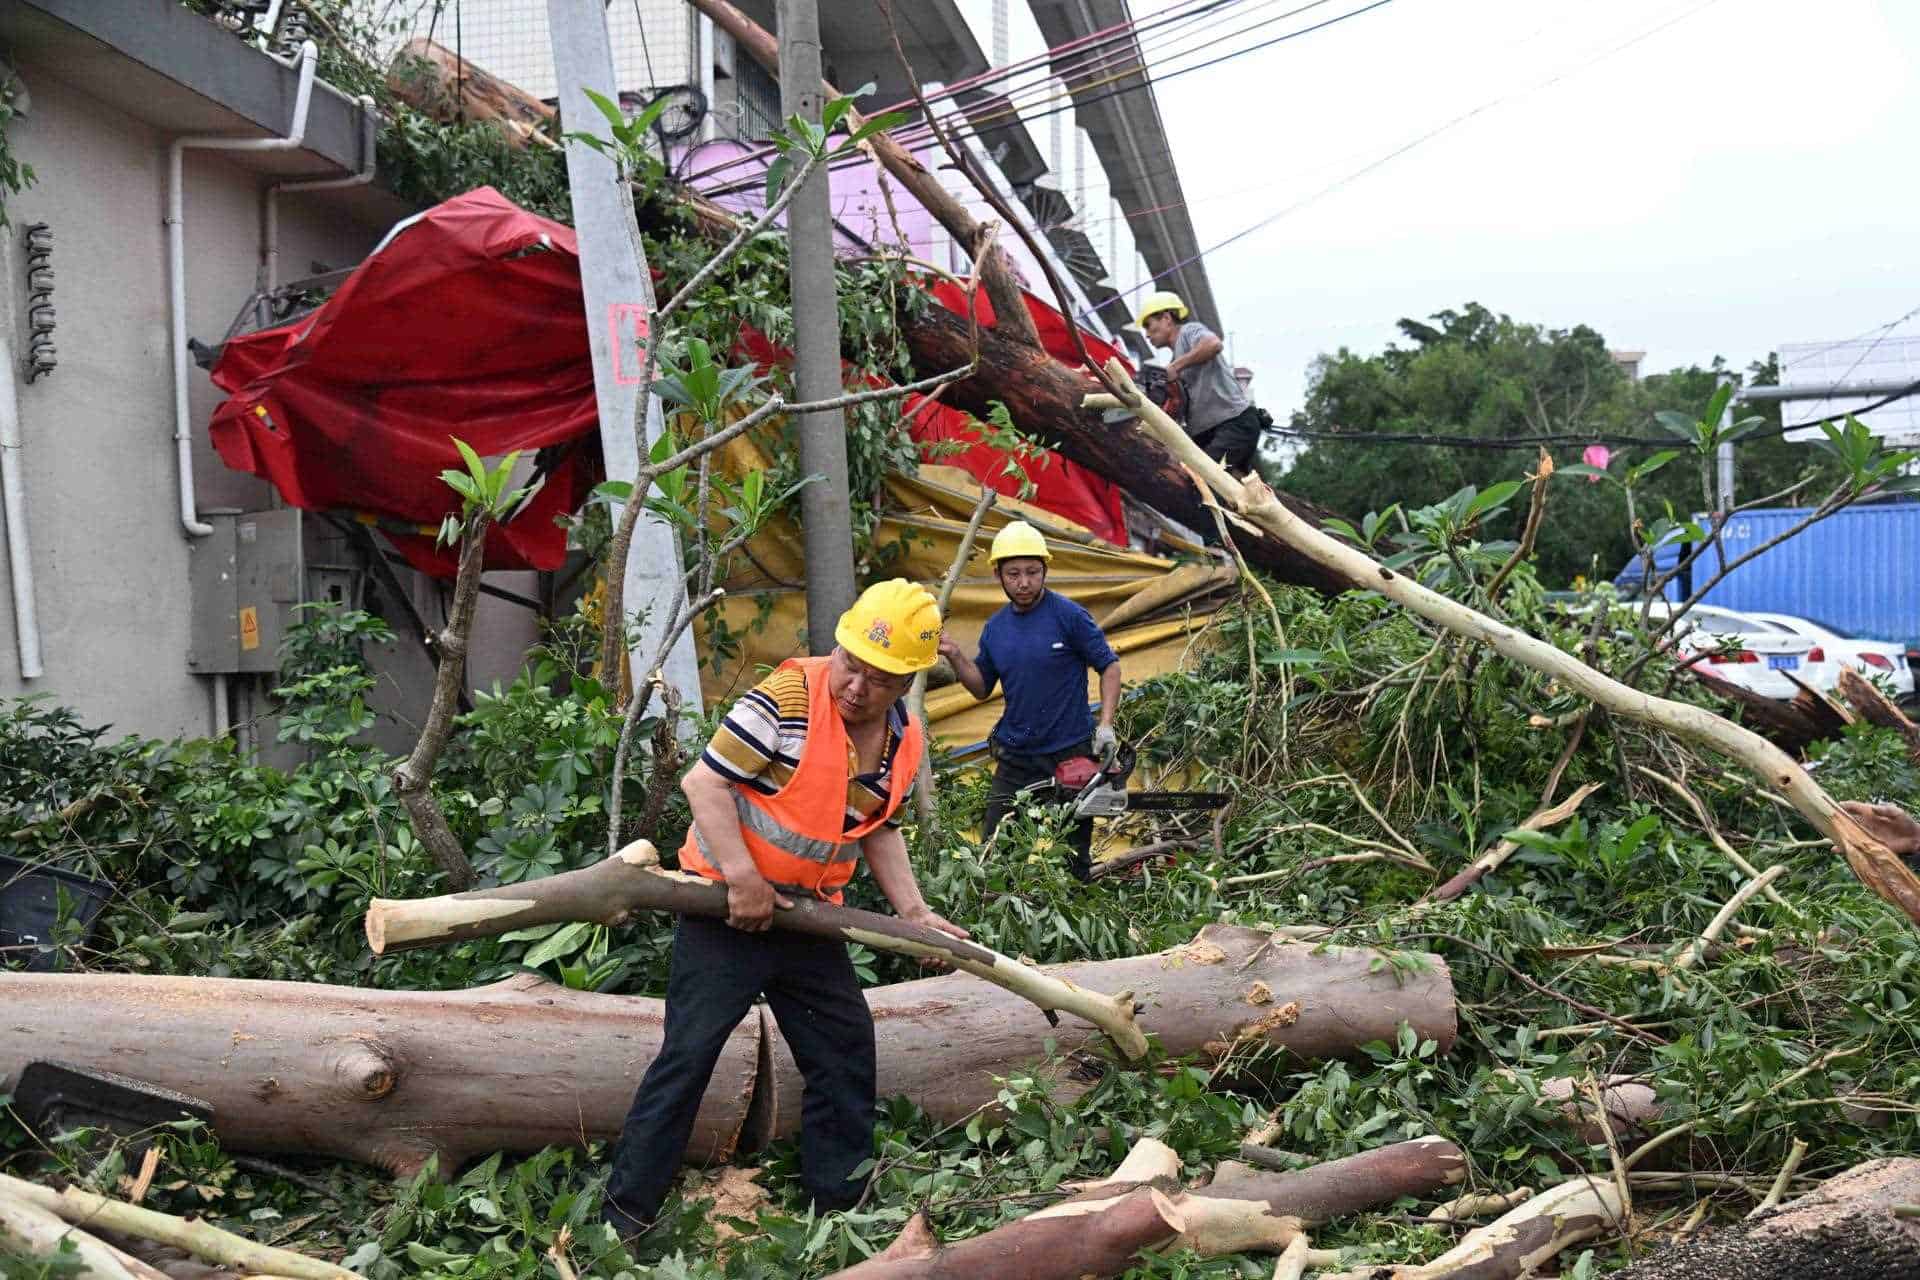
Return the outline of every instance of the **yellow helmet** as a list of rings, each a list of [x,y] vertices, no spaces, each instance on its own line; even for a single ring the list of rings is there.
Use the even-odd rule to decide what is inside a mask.
[[[1170,291],[1157,291],[1147,295],[1141,302],[1137,318],[1139,325],[1143,327],[1149,317],[1163,311],[1173,311],[1177,319],[1184,320],[1189,316],[1189,309],[1178,294]]]
[[[838,621],[834,637],[840,646],[865,663],[893,674],[907,674],[931,667],[937,661],[941,624],[936,598],[923,587],[904,579],[893,579],[870,586]]]
[[[1043,535],[1031,524],[1023,520],[1016,520],[1008,524],[998,532],[991,545],[990,564],[995,565],[1006,559],[1031,557],[1050,562],[1051,554]]]

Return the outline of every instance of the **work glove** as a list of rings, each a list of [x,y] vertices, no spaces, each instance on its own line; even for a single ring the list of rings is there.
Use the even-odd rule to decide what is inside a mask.
[[[1109,725],[1102,725],[1096,728],[1092,738],[1092,749],[1103,766],[1111,764],[1116,757],[1119,746],[1116,731]]]

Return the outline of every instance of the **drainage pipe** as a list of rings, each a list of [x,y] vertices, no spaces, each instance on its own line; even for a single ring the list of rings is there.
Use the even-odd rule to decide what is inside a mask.
[[[263,239],[264,243],[263,288],[268,294],[278,287],[279,257],[278,197],[285,192],[306,192],[350,187],[369,184],[375,175],[377,160],[377,139],[378,121],[373,97],[362,94],[358,100],[361,111],[360,165],[357,170],[340,177],[279,182],[269,186],[265,202]]]
[[[285,138],[185,137],[174,139],[168,151],[168,202],[167,211],[170,305],[170,332],[174,385],[175,432],[181,526],[189,537],[209,536],[214,528],[198,518],[192,462],[185,296],[185,274],[183,152],[188,149],[247,151],[274,151],[299,149],[304,139],[317,61],[317,45],[310,40],[302,44],[298,57],[299,76],[292,121]]]
[[[23,679],[40,678],[43,670],[27,519],[24,465],[14,361],[8,324],[0,324],[0,500],[4,500],[4,516],[20,673]]]

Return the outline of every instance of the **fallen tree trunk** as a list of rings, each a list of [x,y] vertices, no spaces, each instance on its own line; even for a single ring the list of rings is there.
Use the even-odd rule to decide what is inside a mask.
[[[367,1163],[407,1177],[435,1157],[443,1174],[481,1153],[580,1144],[617,1133],[639,1081],[660,1047],[664,1023],[661,1001],[575,993],[530,973],[461,993],[382,991],[303,983],[93,974],[0,974],[0,1004],[8,1011],[0,1040],[0,1081],[12,1083],[29,1060],[50,1060],[115,1072],[204,1099],[213,1107],[215,1132],[232,1150],[320,1154]],[[695,1163],[723,1160],[736,1148],[748,1119],[764,1038],[757,1010],[728,1039],[700,1110],[687,1157]]]
[[[624,924],[642,910],[725,919],[728,913],[726,885],[693,874],[662,870],[654,845],[642,839],[591,868],[495,888],[417,900],[373,899],[365,919],[366,935],[374,954],[489,936],[547,923],[584,921],[608,925]],[[887,915],[839,906],[796,895],[792,906],[775,910],[773,927],[915,957],[933,959],[1010,990],[1052,1016],[1056,1010],[1083,1017],[1106,1033],[1129,1061],[1144,1058],[1148,1046],[1135,1021],[1130,992],[1114,996],[1057,980],[979,944]]]
[[[1293,1173],[1234,1172],[1227,1165],[1205,1186],[1183,1190],[1177,1182],[1178,1156],[1148,1181],[1110,1179],[1063,1202],[951,1246],[937,1243],[922,1217],[915,1220],[888,1251],[833,1275],[833,1280],[964,1280],[989,1276],[999,1280],[1067,1280],[1115,1276],[1132,1267],[1142,1249],[1186,1247],[1208,1256],[1259,1250],[1279,1252],[1301,1237],[1308,1227],[1406,1196],[1421,1196],[1464,1179],[1466,1165],[1459,1148],[1439,1138],[1427,1138],[1381,1148]]]
[[[1633,718],[1732,758],[1764,786],[1777,789],[1820,832],[1835,843],[1860,881],[1920,925],[1920,878],[1844,809],[1791,757],[1759,735],[1701,708],[1650,695],[1614,680],[1550,644],[1432,590],[1331,537],[1292,511],[1258,478],[1243,484],[1201,451],[1173,421],[1134,388],[1118,361],[1111,361],[1108,372],[1133,396],[1130,407],[1161,441],[1218,492],[1241,517],[1339,577],[1350,588],[1372,590],[1452,632],[1477,640],[1509,659],[1551,677],[1614,714]],[[1105,407],[1113,397],[1089,395],[1089,407]]]
[[[1798,757],[1814,742],[1838,737],[1848,721],[1829,701],[1803,689],[1790,700],[1770,698],[1696,668],[1698,679],[1717,696],[1740,710],[1741,722],[1789,754]]]
[[[1106,424],[1100,414],[1082,409],[1082,396],[1099,388],[1097,381],[1053,359],[1038,347],[990,328],[980,331],[980,372],[947,388],[945,402],[985,418],[993,401],[1004,401],[1016,422],[1075,462],[1121,487],[1137,500],[1199,532],[1214,527],[1199,490],[1162,445],[1136,423]],[[552,115],[546,105],[429,42],[414,41],[395,65],[388,83],[402,99],[436,119],[451,120],[460,109],[475,117],[501,119],[509,141],[519,146],[547,142],[531,122]],[[937,305],[900,320],[917,370],[943,373],[972,361],[974,348],[967,320]],[[1335,594],[1346,588],[1345,580],[1271,536],[1245,529],[1235,537],[1248,561],[1280,580]],[[711,202],[690,193],[687,198],[705,234],[723,240],[735,230],[731,217]],[[1328,513],[1288,496],[1283,501],[1317,528]]]
[[[1873,1160],[1830,1179],[1816,1191],[1763,1216],[1674,1244],[1617,1274],[1617,1280],[1866,1280],[1909,1280],[1920,1275],[1920,1217],[1898,1212],[1920,1203],[1920,1158]]]
[[[405,1176],[435,1157],[444,1173],[478,1154],[584,1143],[617,1135],[638,1082],[659,1048],[663,1026],[661,1001],[569,991],[529,974],[471,991],[444,993],[370,990],[313,984],[116,975],[0,973],[0,1091],[32,1060],[53,1060],[120,1073],[203,1099],[212,1106],[216,1134],[232,1150],[321,1154],[371,1163]],[[1424,956],[1418,973],[1371,972],[1375,952],[1287,943],[1252,930],[1214,926],[1189,945],[1153,955],[1049,969],[1054,979],[1092,987],[1125,981],[1141,992],[1141,1027],[1173,1053],[1220,1052],[1258,1040],[1306,1059],[1352,1055],[1371,1040],[1390,1040],[1403,1019],[1445,1049],[1454,1041],[1452,986],[1443,962]],[[1052,1029],[1013,994],[958,973],[868,991],[877,1024],[881,1095],[906,1095],[944,1124],[994,1100],[999,1078],[1045,1060],[1050,1039],[1066,1054],[1104,1044],[1101,1031],[1072,1019]],[[801,1089],[796,1068],[770,1020],[756,1011],[731,1036],[709,1086],[686,1158],[707,1164],[797,1130]],[[1063,1077],[1063,1097],[1085,1086]]]
[[[1083,408],[1084,397],[1099,390],[1096,381],[1037,350],[1009,342],[988,330],[979,334],[979,362],[975,374],[948,385],[945,402],[985,419],[993,402],[1003,402],[1015,423],[1057,449],[1061,455],[1117,484],[1134,497],[1197,532],[1214,528],[1202,494],[1171,451],[1136,421],[1108,424],[1098,412]],[[916,371],[954,369],[973,356],[972,337],[965,319],[934,305],[901,325]],[[1279,580],[1335,594],[1348,588],[1345,578],[1264,531],[1235,529],[1234,540],[1248,562]],[[1311,504],[1285,495],[1280,498],[1300,518],[1317,529],[1328,514]]]
[[[1258,1043],[1282,1050],[1295,1062],[1354,1056],[1363,1043],[1391,1042],[1403,1021],[1446,1054],[1457,1038],[1456,1008],[1450,975],[1442,959],[1424,952],[1414,957],[1418,967],[1397,974],[1391,965],[1376,973],[1377,952],[1368,949],[1316,946],[1237,926],[1209,925],[1186,946],[1144,956],[1049,967],[1049,975],[1079,986],[1121,986],[1133,992],[1141,1026],[1169,1057],[1203,1054],[1214,1061]],[[870,989],[867,994],[876,1022],[880,1095],[911,1097],[937,1123],[948,1123],[994,1103],[1009,1071],[1044,1061],[1043,1041],[1051,1037],[1063,1061],[1048,1086],[1058,1099],[1076,1097],[1099,1078],[1099,1070],[1084,1070],[1084,1056],[1101,1048],[1097,1030],[1069,1020],[1053,1030],[1039,1024],[1016,996],[999,988],[947,975]],[[768,1058],[758,1103],[771,1135],[781,1137],[797,1132],[802,1084],[797,1066],[782,1037],[768,1036]]]

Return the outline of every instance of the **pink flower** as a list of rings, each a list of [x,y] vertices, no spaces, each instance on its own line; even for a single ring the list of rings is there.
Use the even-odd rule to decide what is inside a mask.
[[[1600,444],[1588,445],[1582,455],[1582,460],[1585,464],[1604,471],[1608,466],[1610,459],[1610,451],[1607,446]],[[1589,483],[1598,483],[1600,476],[1588,476]]]

